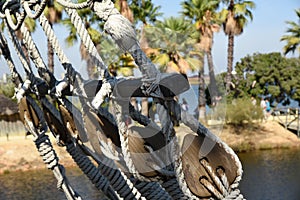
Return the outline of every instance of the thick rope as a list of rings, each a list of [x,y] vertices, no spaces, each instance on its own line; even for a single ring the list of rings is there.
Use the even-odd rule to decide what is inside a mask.
[[[73,159],[80,168],[86,175],[96,187],[99,190],[103,191],[105,195],[112,199],[117,199],[119,198],[113,189],[110,185],[110,183],[105,176],[104,177],[101,173],[90,160],[82,151],[78,146],[79,145],[73,145],[75,144],[71,142],[66,145],[68,153],[72,156]]]
[[[86,29],[82,20],[78,14],[76,10],[67,8],[65,10],[70,17],[71,21],[76,29],[78,34],[79,35],[81,39],[83,44],[84,44],[88,51],[91,55],[93,61],[96,65],[98,68],[99,73],[100,71],[100,78],[102,78],[109,79],[110,77],[109,73],[107,71],[107,67],[103,61],[96,48],[89,34]]]
[[[34,141],[38,150],[43,158],[44,163],[46,164],[48,169],[51,169],[54,174],[54,175],[58,181],[57,186],[59,189],[63,190],[68,200],[81,200],[81,197],[73,190],[64,174],[63,166],[58,163],[58,158],[47,135],[45,135],[46,129],[42,128],[41,129],[37,129],[33,124],[31,120],[27,118],[27,115],[25,115],[25,126],[30,132],[34,137]],[[39,115],[40,123],[44,124],[45,120],[41,114],[42,112],[38,107],[34,101],[34,100],[29,97],[27,97],[28,100],[33,107]],[[40,127],[44,127],[43,125],[39,125]]]
[[[170,195],[158,184],[160,183],[154,182],[143,182],[139,181],[138,183],[135,183],[135,186],[147,199],[152,200],[170,200],[172,199]]]
[[[31,73],[32,72],[30,67],[26,59],[22,49],[13,30],[7,26],[8,27],[8,34],[12,42],[16,52],[27,74]],[[5,24],[7,25],[7,23]]]
[[[88,0],[84,2],[80,3],[73,3],[68,1],[62,0],[58,0],[56,1],[62,5],[62,6],[72,9],[81,9],[89,7],[92,2],[92,0]]]
[[[19,1],[17,0],[8,0],[3,4],[1,9],[2,11],[0,14],[0,17],[4,19],[5,17],[7,21],[7,22],[12,29],[15,30],[19,29],[20,27],[23,23],[25,19],[26,15],[26,12],[18,13],[20,6]],[[16,19],[16,23],[12,18],[12,13],[15,17]],[[3,12],[4,10],[4,13],[1,13]]]
[[[58,181],[58,188],[63,190],[68,200],[80,200],[81,198],[71,187],[67,179],[64,174],[63,166],[58,163],[58,158],[54,150],[48,137],[45,133],[47,129],[46,123],[42,113],[34,101],[34,100],[27,96],[27,99],[36,112],[38,116],[37,116],[40,121],[38,127],[35,127],[31,120],[27,118],[26,114],[24,115],[25,119],[25,126],[30,133],[34,136],[34,141],[38,150],[43,158],[44,163],[47,165],[48,169],[52,170],[55,176]],[[2,49],[8,46],[1,32],[1,53],[5,53],[5,57],[8,62],[11,71],[17,74],[19,78],[20,76],[16,70],[12,60],[11,59],[9,49]],[[22,80],[20,79],[20,83]]]
[[[132,36],[136,36],[129,31],[123,28],[128,28],[129,24],[125,23],[120,27],[116,27],[117,22],[122,22],[123,19],[118,12],[117,13],[113,7],[111,10],[111,2],[108,0],[100,3],[108,3],[109,7],[99,8],[100,2],[96,2],[92,5],[90,1],[86,3],[86,5],[90,4],[93,9],[97,10],[99,16],[103,15],[102,17],[106,22],[105,27],[106,31],[110,33],[115,40],[122,49],[128,51],[132,54],[135,59],[136,63],[140,66],[142,73],[148,75],[148,80],[153,79],[153,75],[156,71],[149,72],[149,69],[153,69],[151,63],[147,66],[147,60],[146,63],[143,56],[143,52],[140,52],[140,48],[135,38],[133,40]],[[229,198],[235,196],[241,197],[238,190],[236,189],[241,178],[242,171],[239,160],[235,156],[234,158],[236,163],[235,163],[238,167],[238,175],[233,184],[229,185],[225,175],[219,175],[221,179],[217,179],[216,175],[212,169],[208,167],[205,167],[208,173],[212,174],[213,180],[222,194],[217,194],[217,192],[212,190],[216,188],[211,188],[204,178],[203,183],[207,185],[215,196],[221,198],[226,197],[224,198]],[[208,131],[205,127],[200,124],[184,119],[184,120],[189,127],[200,135],[205,135],[214,140],[223,146],[228,153],[236,156],[232,150],[223,143],[215,136]],[[163,123],[163,132],[167,135],[167,140],[170,141],[170,137],[172,133],[173,126],[166,125],[169,119],[161,118],[164,120]],[[126,126],[125,129],[121,118],[117,118],[118,124],[124,130],[119,132],[123,132],[124,136],[123,140],[126,144],[126,139],[129,139],[126,136]],[[10,13],[12,12],[8,9],[5,9],[5,15],[9,24],[10,23],[11,19]],[[157,88],[152,85],[145,89],[149,94],[157,89]],[[38,62],[35,64],[43,69],[45,67]],[[167,116],[164,109],[162,110],[165,112],[161,112],[160,116]],[[38,2],[33,0],[31,1],[32,5]],[[16,16],[20,18],[20,13],[15,13]],[[177,157],[179,158],[182,156],[177,153]],[[154,79],[158,82],[157,75]],[[183,187],[185,187],[185,181],[183,181]],[[9,25],[13,28],[15,28],[14,25]],[[204,163],[201,163],[205,166],[209,166]],[[31,45],[29,41],[26,43]],[[148,67],[148,71],[144,70]],[[149,88],[153,88],[149,91],[148,90]],[[228,195],[228,190],[231,191]],[[98,11],[102,9],[101,13]],[[175,159],[180,161],[182,159]],[[178,165],[180,169],[180,162]],[[130,158],[130,155],[127,157]],[[0,16],[2,16],[1,12]],[[159,97],[159,93],[157,96]]]
[[[39,17],[44,10],[48,2],[48,0],[44,0],[40,1],[36,0],[21,0],[22,5],[27,15],[31,18],[35,19]],[[34,8],[34,10],[30,9],[33,8]]]

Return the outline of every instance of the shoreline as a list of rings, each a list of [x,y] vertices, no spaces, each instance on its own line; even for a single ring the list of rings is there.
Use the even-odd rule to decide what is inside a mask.
[[[258,150],[283,149],[300,149],[300,138],[277,123],[273,121],[269,121],[264,123],[255,125],[251,127],[238,127],[226,126],[210,128],[210,130],[229,146],[237,153]],[[43,163],[42,158],[39,154],[32,139],[32,136],[28,136],[25,140],[25,133],[24,136],[10,136],[8,142],[5,136],[0,136],[0,175],[14,171],[24,171],[42,169],[47,169],[46,165]],[[66,167],[72,167],[76,165],[72,158],[67,152],[64,147],[60,147],[55,143],[55,139],[51,136],[49,136],[55,151],[59,159],[59,163]],[[179,135],[184,132],[185,133],[189,132],[187,127],[181,126],[176,131],[180,131]]]

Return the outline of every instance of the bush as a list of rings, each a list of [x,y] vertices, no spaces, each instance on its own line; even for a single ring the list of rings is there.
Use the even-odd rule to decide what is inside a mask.
[[[225,119],[227,124],[238,125],[251,124],[255,121],[260,120],[263,118],[263,114],[262,110],[258,105],[254,105],[252,104],[250,99],[248,98],[243,98],[239,99],[234,99],[232,103],[227,105],[226,111],[226,115]]]
[[[15,87],[13,83],[12,82],[8,82],[5,84],[0,84],[0,94],[2,94],[10,98],[14,96],[14,91],[15,93],[14,89]]]

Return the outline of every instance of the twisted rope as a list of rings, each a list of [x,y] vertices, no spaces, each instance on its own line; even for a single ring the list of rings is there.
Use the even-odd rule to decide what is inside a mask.
[[[81,197],[73,190],[68,181],[64,173],[63,166],[58,163],[58,158],[47,135],[45,135],[45,133],[47,129],[45,126],[45,121],[42,115],[40,114],[42,113],[38,106],[36,104],[33,99],[28,96],[27,99],[38,115],[38,116],[40,120],[39,127],[35,127],[33,123],[30,119],[27,118],[27,115],[24,115],[25,119],[25,126],[30,132],[34,137],[34,141],[38,150],[40,154],[43,158],[44,163],[46,164],[48,169],[51,169],[54,175],[58,181],[57,185],[58,189],[60,189],[64,191],[64,193],[68,200],[81,200]]]
[[[135,184],[136,187],[147,199],[152,200],[162,200],[160,199],[166,200],[170,200],[172,199],[170,195],[163,189],[159,183],[155,182],[143,182],[139,181],[139,182]]]
[[[134,197],[134,194],[138,200],[139,199],[141,195],[137,192],[130,182],[126,181],[127,180],[124,176],[119,176],[121,175],[119,170],[115,170],[111,169],[109,170],[104,170],[105,173],[111,172],[108,174],[106,174],[109,180],[113,180],[113,187],[117,190],[121,197],[124,197],[130,199]],[[44,30],[44,31],[51,42],[59,58],[62,63],[69,63],[69,61],[61,49],[58,42],[53,30],[49,24],[46,18],[42,15],[40,17],[40,21],[41,25]],[[123,187],[123,190],[119,191],[120,185],[124,185],[120,188],[122,189]],[[69,69],[69,70],[73,70],[70,65],[68,65]],[[118,181],[114,181],[117,177],[118,177]],[[78,18],[78,15],[73,15],[76,17]],[[104,169],[103,167],[100,169]],[[107,118],[110,119],[111,117]]]
[[[31,18],[35,19],[39,17],[44,10],[48,2],[48,0],[41,0],[43,1],[35,0],[21,0],[21,3],[27,15]],[[34,8],[33,10],[30,8]]]
[[[219,182],[219,177],[217,177],[213,171],[206,166],[205,169],[210,173],[211,173],[215,183],[219,186],[216,186],[222,191],[224,191],[220,195],[216,193],[215,196],[218,196],[220,199],[225,198],[231,199],[238,198],[242,198],[243,200],[243,196],[238,189],[239,182],[241,181],[242,176],[242,172],[243,172],[241,163],[239,159],[232,149],[225,143],[219,139],[216,135],[212,134],[209,130],[200,123],[192,116],[186,112],[181,111],[181,119],[184,124],[189,127],[192,131],[196,132],[199,136],[203,136],[207,137],[213,141],[214,141],[224,148],[225,152],[231,155],[235,163],[234,163],[237,167],[237,175],[233,183],[229,186],[228,187],[229,184],[227,178],[224,174],[220,174],[218,175],[222,178]],[[201,165],[206,165],[204,160],[203,162],[203,159]],[[201,181],[205,182],[207,181],[203,180]]]
[[[58,0],[56,1],[62,5],[62,6],[72,9],[81,9],[89,7],[92,2],[92,0],[88,0],[84,2],[80,3],[73,3],[68,1],[62,0]]]
[[[127,177],[123,172],[117,169],[116,169],[114,161],[108,158],[103,158],[102,163],[99,167],[103,174],[108,177],[109,180],[111,180],[111,184],[121,197],[125,199],[145,199],[144,194],[140,193],[140,191],[138,191],[134,185]]]
[[[19,1],[17,0],[9,0],[4,3],[3,2],[2,8],[1,10],[5,12],[3,14],[1,11],[0,16],[2,19],[6,18],[6,20],[11,29],[16,30],[20,28],[24,21],[26,16],[26,13],[22,12],[21,14],[19,13],[18,13],[20,6]],[[13,14],[16,20],[16,22],[13,21],[11,14]]]
[[[10,28],[8,28],[8,34],[10,38],[10,40],[11,40],[19,58],[27,74],[30,74],[31,73],[31,69],[26,59],[22,49],[13,30]],[[7,25],[7,21],[5,21],[6,26]],[[7,27],[9,27],[8,25]]]
[[[106,69],[107,69],[107,67],[103,61],[96,48],[89,34],[86,29],[82,20],[76,11],[77,10],[66,8],[65,10],[70,17],[71,21],[76,29],[78,34],[79,35],[81,39],[83,44],[84,44],[91,56],[93,61],[96,65],[100,73],[100,77],[102,78],[106,78],[104,80],[108,79],[111,77],[110,76]]]
[[[78,146],[78,145],[75,146],[73,142],[71,142],[66,145],[68,153],[72,156],[73,159],[80,168],[86,175],[96,187],[98,189],[104,192],[109,198],[114,199],[119,199],[119,198],[112,187],[111,187],[110,183],[105,176],[101,174],[101,173],[90,160],[82,151]]]

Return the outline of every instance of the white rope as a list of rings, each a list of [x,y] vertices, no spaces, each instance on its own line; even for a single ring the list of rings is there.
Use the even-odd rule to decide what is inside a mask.
[[[70,17],[71,21],[76,29],[78,34],[80,37],[82,41],[82,42],[85,46],[90,54],[93,61],[96,65],[100,74],[100,78],[110,78],[110,76],[108,72],[106,71],[107,67],[103,61],[90,37],[90,36],[86,29],[82,20],[78,14],[76,10],[67,8],[65,8],[65,9],[67,13]]]
[[[68,1],[62,0],[57,0],[58,3],[65,7],[72,9],[80,9],[87,8],[92,2],[92,0],[88,0],[84,2],[80,3],[73,3]]]
[[[48,0],[41,0],[43,1],[35,0],[21,0],[21,3],[27,15],[31,18],[35,19],[39,17],[44,10],[47,4]],[[34,8],[34,10],[31,10],[31,8]],[[38,4],[39,3],[41,4]]]

